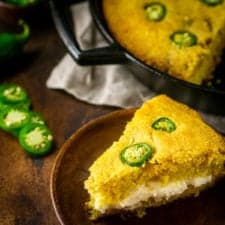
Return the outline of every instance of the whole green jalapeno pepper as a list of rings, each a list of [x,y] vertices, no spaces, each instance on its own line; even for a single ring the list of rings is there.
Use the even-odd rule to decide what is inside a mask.
[[[0,62],[2,62],[6,61],[11,58],[19,54],[22,49],[23,45],[26,43],[29,38],[30,34],[30,30],[28,25],[22,20],[19,20],[18,25],[22,27],[22,29],[23,29],[21,33],[12,33],[4,32],[0,33]]]

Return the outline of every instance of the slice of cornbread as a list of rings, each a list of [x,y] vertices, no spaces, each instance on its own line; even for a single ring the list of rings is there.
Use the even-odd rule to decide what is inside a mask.
[[[109,28],[116,40],[124,47],[135,56],[146,63],[160,70],[178,78],[197,84],[201,84],[203,80],[210,79],[216,66],[221,60],[222,51],[225,46],[225,0],[162,0],[158,1],[150,0],[129,0],[129,4],[127,0],[103,0],[103,9],[105,18]],[[151,9],[150,5],[157,3],[157,7]],[[164,7],[159,9],[159,5]]]
[[[118,141],[113,143],[93,164],[90,168],[90,175],[84,185],[90,196],[90,200],[87,205],[91,213],[91,219],[96,219],[104,215],[117,212],[132,211],[143,208],[160,205],[181,197],[198,194],[200,190],[212,184],[224,174],[225,148],[225,139],[205,123],[203,121],[198,113],[186,106],[173,100],[166,96],[162,95],[145,102],[141,108],[137,110],[131,121],[127,124],[123,134]]]

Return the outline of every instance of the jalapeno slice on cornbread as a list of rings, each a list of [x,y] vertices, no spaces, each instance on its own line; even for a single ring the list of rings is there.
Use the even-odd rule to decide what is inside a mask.
[[[123,149],[120,154],[121,161],[126,164],[133,167],[139,167],[143,165],[152,155],[152,147],[145,143],[138,143],[129,146]]]
[[[147,16],[148,19],[152,21],[160,21],[165,17],[166,13],[166,9],[165,5],[159,2],[151,2],[153,3],[146,4],[144,8],[146,12]]]
[[[202,2],[209,6],[216,6],[223,3],[224,0],[201,0]]]
[[[158,130],[164,131],[168,133],[170,133],[176,130],[176,125],[171,119],[164,117],[160,117],[162,118],[157,119],[151,126],[153,129]]]
[[[197,36],[193,33],[183,30],[185,31],[177,31],[173,33],[170,37],[171,41],[176,45],[179,47],[189,47],[193,46],[197,44]]]

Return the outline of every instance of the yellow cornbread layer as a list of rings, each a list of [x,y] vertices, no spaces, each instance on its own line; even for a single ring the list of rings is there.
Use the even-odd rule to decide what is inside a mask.
[[[118,141],[113,143],[93,164],[90,168],[90,176],[85,182],[85,188],[88,192],[90,196],[89,208],[95,209],[94,204],[97,196],[101,196],[101,200],[98,201],[99,206],[111,205],[115,205],[126,197],[141,185],[151,182],[158,181],[166,185],[170,182],[184,180],[191,178],[211,175],[215,178],[222,176],[224,171],[225,149],[225,139],[206,124],[203,121],[197,112],[182,104],[175,101],[164,95],[160,95],[144,103],[142,107],[136,111],[135,115],[127,125],[122,135]],[[120,153],[125,147],[137,143],[148,143],[153,149],[153,157],[141,167],[132,167],[123,163],[120,158]],[[171,133],[159,130],[154,130],[150,125],[160,117],[166,117],[172,120],[176,125],[176,130]]]
[[[205,4],[200,0],[162,0],[158,1],[144,0],[103,0],[103,11],[109,28],[115,38],[121,45],[138,58],[150,65],[160,70],[178,78],[197,84],[201,84],[203,80],[210,78],[216,66],[221,60],[222,51],[225,46],[225,1],[221,4],[211,7]],[[185,47],[181,48],[175,45],[170,39],[171,34],[177,31],[184,31],[188,31],[196,35],[198,39],[197,45],[189,47]],[[144,8],[146,4],[153,2],[159,2],[166,6],[167,12],[163,20],[155,22],[148,19]]]

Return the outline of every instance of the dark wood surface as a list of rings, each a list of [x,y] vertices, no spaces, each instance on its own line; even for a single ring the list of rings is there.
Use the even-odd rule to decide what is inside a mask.
[[[48,7],[46,7],[38,14],[28,20],[31,26],[32,36],[25,49],[26,55],[14,62],[9,66],[1,70],[0,83],[5,82],[12,82],[21,85],[27,90],[32,101],[33,109],[43,115],[52,131],[54,135],[55,145],[52,154],[46,157],[39,159],[33,159],[23,152],[16,139],[0,130],[0,225],[59,225],[53,209],[50,197],[50,190],[49,186],[51,169],[58,151],[68,137],[84,124],[92,119],[100,116],[114,110],[114,108],[97,106],[90,105],[77,100],[64,92],[46,88],[46,81],[52,69],[60,60],[66,51],[62,43],[57,34],[51,19]]]

